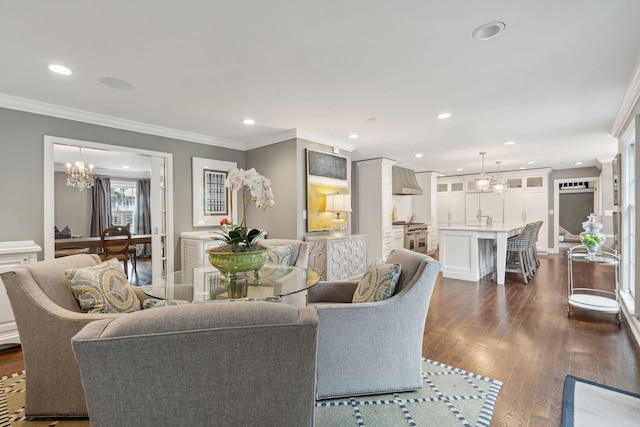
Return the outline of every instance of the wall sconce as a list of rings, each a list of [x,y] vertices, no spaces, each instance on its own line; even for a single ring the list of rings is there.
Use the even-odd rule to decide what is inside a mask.
[[[333,219],[331,229],[332,233],[342,235],[346,233],[347,225],[345,219],[340,217],[340,212],[351,212],[351,196],[348,194],[330,194],[326,196],[326,204],[325,211],[330,212],[336,212],[336,218]]]

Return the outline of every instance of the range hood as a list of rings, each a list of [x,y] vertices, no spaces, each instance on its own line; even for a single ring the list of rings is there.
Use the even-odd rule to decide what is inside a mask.
[[[410,169],[394,166],[392,168],[392,194],[397,195],[421,195],[423,192],[416,179],[414,171]]]

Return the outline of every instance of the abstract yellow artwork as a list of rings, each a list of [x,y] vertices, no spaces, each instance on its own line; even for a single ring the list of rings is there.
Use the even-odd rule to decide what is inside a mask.
[[[326,195],[331,194],[347,194],[347,188],[341,187],[317,184],[309,184],[307,190],[307,232],[322,231],[327,231],[331,229],[331,222],[336,216],[336,212],[325,212],[326,204]],[[340,212],[340,218],[348,219],[348,212]]]

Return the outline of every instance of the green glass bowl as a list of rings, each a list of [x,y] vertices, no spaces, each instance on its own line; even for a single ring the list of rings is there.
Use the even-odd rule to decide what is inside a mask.
[[[210,264],[219,270],[225,275],[229,274],[234,275],[240,272],[253,271],[257,279],[260,268],[264,265],[267,259],[267,249],[248,252],[222,252],[208,251]]]

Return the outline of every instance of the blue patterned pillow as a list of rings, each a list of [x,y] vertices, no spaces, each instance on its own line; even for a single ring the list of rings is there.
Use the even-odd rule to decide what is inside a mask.
[[[292,246],[288,245],[282,245],[280,246],[275,246],[267,247],[267,263],[272,264],[284,265],[289,266],[292,249]]]
[[[401,272],[401,268],[400,264],[385,264],[377,260],[374,264],[369,266],[363,276],[360,280],[353,296],[352,302],[357,303],[381,301],[390,297],[394,294],[395,289]]]
[[[82,268],[69,269],[65,271],[65,275],[69,282],[73,293],[83,312],[90,313],[117,313],[137,311],[141,309],[141,304],[134,291],[129,287],[128,282],[119,261],[114,258],[95,266]]]

